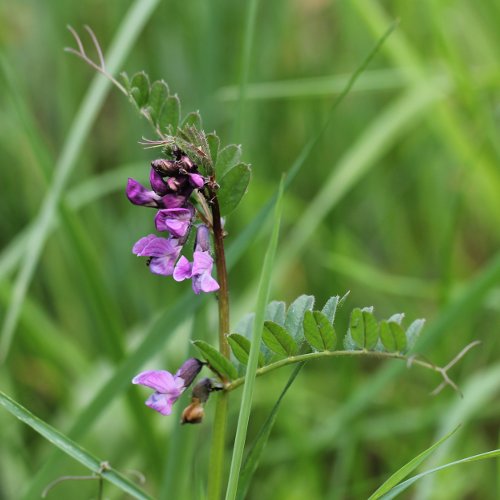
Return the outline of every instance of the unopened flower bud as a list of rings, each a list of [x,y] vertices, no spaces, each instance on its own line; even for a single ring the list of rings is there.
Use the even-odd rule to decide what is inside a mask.
[[[186,361],[183,364],[176,373],[176,377],[181,377],[184,381],[184,387],[188,387],[193,381],[196,377],[202,368],[204,364],[203,362],[196,358],[191,358]]]
[[[192,161],[188,156],[184,154],[180,157],[179,161],[186,170],[191,170],[195,165]]]
[[[198,226],[197,231],[196,238],[195,251],[200,252],[205,252],[209,251],[210,247],[210,232],[208,227],[202,224]]]
[[[151,167],[159,174],[164,177],[174,175],[178,173],[179,168],[176,162],[171,160],[161,159],[156,159],[151,162]]]

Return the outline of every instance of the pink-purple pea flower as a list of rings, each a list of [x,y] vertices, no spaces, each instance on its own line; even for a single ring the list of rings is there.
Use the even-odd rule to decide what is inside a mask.
[[[210,254],[209,239],[209,229],[204,225],[200,225],[197,230],[195,250],[193,254],[193,263],[189,262],[187,258],[182,256],[176,265],[173,274],[174,281],[182,281],[186,279],[191,279],[193,291],[197,294],[201,292],[214,292],[220,288],[218,283],[211,275],[213,268],[214,261]]]
[[[191,226],[191,225],[195,212],[193,205],[190,205],[185,208],[172,208],[159,210],[155,217],[155,223],[157,231],[168,231],[173,237],[180,238],[184,238],[187,234]]]
[[[178,240],[172,238],[168,239],[158,237],[154,234],[150,234],[136,242],[133,248],[133,253],[139,256],[143,256],[150,257],[149,266],[151,273],[168,276],[173,274],[175,264],[180,254],[182,247]]]
[[[182,394],[187,387],[189,387],[200,371],[204,363],[195,358],[190,358],[184,363],[174,375],[167,371],[163,370],[150,370],[142,372],[132,379],[132,383],[146,386],[156,391],[147,399],[145,404],[163,415],[170,415],[172,411],[172,406]]]

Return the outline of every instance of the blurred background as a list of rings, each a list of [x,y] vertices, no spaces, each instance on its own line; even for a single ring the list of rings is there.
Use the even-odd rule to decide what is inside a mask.
[[[448,387],[434,398],[429,393],[441,382],[435,373],[401,364],[334,358],[306,366],[286,396],[248,497],[282,499],[358,499],[368,497],[388,476],[461,422],[462,427],[421,470],[499,447],[500,399],[499,321],[500,303],[500,140],[500,5],[497,1],[425,0],[420,2],[361,0],[279,0],[258,3],[244,99],[239,99],[239,85],[245,63],[244,36],[252,17],[245,2],[158,1],[126,51],[121,71],[146,71],[153,80],[163,78],[181,98],[183,113],[200,109],[207,132],[215,129],[224,141],[243,144],[243,160],[252,164],[253,176],[248,195],[227,221],[228,245],[253,219],[275,191],[282,173],[288,171],[330,114],[331,104],[392,22],[400,22],[333,115],[332,120],[287,191],[272,298],[289,302],[304,293],[317,296],[318,309],[332,295],[351,293],[336,321],[337,332],[344,333],[351,308],[373,305],[379,319],[404,311],[406,324],[424,317],[425,357],[443,366],[473,339],[482,341],[450,373],[465,395],[462,399]],[[92,112],[86,96],[95,72],[62,48],[75,45],[65,25],[69,24],[83,34],[83,24],[91,25],[106,52],[133,3],[120,1],[42,2],[0,2],[0,177],[1,192],[0,315],[3,325],[0,389],[120,471],[138,470],[148,478],[144,488],[157,498],[203,498],[213,404],[207,404],[207,419],[200,427],[180,428],[175,417],[163,418],[143,406],[147,391],[130,389],[130,375],[148,367],[176,370],[186,356],[189,336],[216,341],[216,303],[213,297],[188,299],[201,307],[168,315],[164,311],[190,293],[190,285],[151,275],[130,250],[135,240],[153,231],[151,211],[132,206],[123,195],[127,176],[147,183],[149,162],[159,153],[139,146],[140,138],[154,136],[120,92],[113,89]],[[0,413],[0,499],[39,498],[42,489],[59,476],[88,472],[2,409]],[[406,498],[455,499],[500,498],[500,468],[495,460],[458,466],[416,484]],[[257,284],[267,240],[266,225],[230,271],[233,326],[255,306]],[[258,381],[248,440],[258,432],[291,372],[288,368]],[[96,482],[66,482],[53,488],[47,498],[96,498]],[[235,428],[239,393],[231,399],[230,438]],[[104,498],[124,498],[116,488],[106,484]],[[87,129],[74,123],[87,113]],[[39,258],[30,238],[39,238]],[[18,308],[18,321],[7,325]]]

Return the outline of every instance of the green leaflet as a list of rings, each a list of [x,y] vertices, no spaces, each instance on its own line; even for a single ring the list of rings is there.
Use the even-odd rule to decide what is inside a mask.
[[[210,134],[206,134],[206,140],[208,144],[212,165],[216,165],[217,164],[220,145],[220,140],[218,136],[214,133],[208,133]]]
[[[193,112],[191,112],[187,114],[185,118],[183,120],[181,126],[182,129],[186,129],[190,127],[193,127],[200,131],[202,130],[202,119],[200,113],[197,111]]]
[[[169,96],[165,101],[161,110],[158,122],[158,127],[162,133],[170,133],[175,134],[177,129],[180,117],[181,110],[181,106],[180,101],[177,95]]]
[[[150,115],[154,123],[158,125],[159,119],[161,114],[162,108],[165,102],[169,95],[169,90],[167,84],[162,80],[160,81],[155,81],[151,86],[150,93],[148,101],[148,106]]]
[[[233,211],[237,206],[246,192],[251,178],[251,170],[248,164],[239,163],[224,174],[224,175],[220,181],[220,188],[217,194],[220,206],[221,215],[226,215]]]
[[[307,341],[312,347],[318,351],[322,351],[333,350],[336,344],[336,334],[334,328],[325,314],[319,311],[311,311],[307,310],[304,315],[303,325],[304,329],[304,335]]]
[[[406,349],[407,343],[407,339],[404,331],[402,327],[397,323],[393,321],[382,321],[380,324],[380,339],[383,345],[388,352],[402,352]]]
[[[273,301],[268,304],[266,311],[266,319],[274,322],[282,326],[283,326],[285,321],[286,315],[286,306],[285,302],[281,301]]]
[[[287,356],[292,356],[297,353],[298,345],[291,335],[281,326],[271,321],[265,321],[262,338],[267,347],[278,355]]]
[[[247,365],[251,346],[250,340],[242,335],[234,333],[227,337],[232,351],[237,360],[244,365]],[[265,360],[263,354],[259,352],[258,365],[260,368],[265,364]]]
[[[285,322],[285,328],[296,341],[301,341],[303,338],[303,319],[306,310],[312,310],[315,302],[314,296],[306,295],[301,295],[290,305],[287,311]]]
[[[227,378],[231,380],[237,378],[238,374],[236,367],[233,364],[211,345],[201,340],[196,340],[191,343],[197,348],[208,363],[211,369],[216,372],[219,376]]]
[[[338,304],[339,304],[340,296],[336,296],[330,297],[325,304],[321,312],[326,316],[331,324],[333,324],[335,320],[335,317]]]
[[[142,71],[134,74],[130,83],[130,93],[134,101],[140,109],[141,108],[147,105],[149,98],[150,90],[150,86],[149,79],[146,73]]]
[[[220,150],[216,160],[213,159],[217,172],[219,176],[223,175],[240,162],[241,154],[241,145],[231,144]]]
[[[417,342],[423,327],[425,323],[425,319],[418,319],[413,321],[407,329],[406,332],[407,345],[406,350],[411,351]]]
[[[362,310],[356,307],[351,313],[350,326],[350,332],[352,339],[359,348],[368,350],[374,348],[377,342],[379,334],[379,329],[378,324],[372,312],[366,308]]]

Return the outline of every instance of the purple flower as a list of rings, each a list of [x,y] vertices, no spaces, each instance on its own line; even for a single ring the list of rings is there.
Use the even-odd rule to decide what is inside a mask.
[[[162,370],[149,370],[141,373],[132,379],[132,384],[140,384],[151,388],[156,391],[147,399],[145,404],[163,415],[169,415],[172,410],[172,406],[185,389],[184,380],[180,377],[172,375],[170,372]]]
[[[163,196],[170,192],[169,187],[163,179],[161,175],[153,168],[151,168],[150,175],[150,183],[152,188],[158,195]]]
[[[127,197],[133,204],[142,206],[157,207],[161,205],[161,197],[154,191],[149,191],[137,181],[129,177],[126,189],[126,193]]]
[[[133,248],[133,253],[139,256],[143,256],[150,257],[149,268],[152,273],[168,276],[173,274],[175,263],[181,251],[182,247],[177,240],[172,238],[168,239],[157,237],[152,233],[136,242]]]
[[[216,291],[220,288],[216,280],[211,275],[214,263],[209,251],[209,229],[205,226],[201,224],[198,228],[195,249],[193,256],[193,263],[191,263],[183,255],[179,260],[174,270],[173,275],[174,280],[181,281],[191,278],[193,290],[197,295],[201,292],[207,293]]]
[[[155,391],[147,400],[145,404],[163,415],[169,415],[172,411],[172,406],[186,389],[194,380],[203,366],[202,362],[195,358],[190,358],[181,366],[175,375],[163,370],[150,370],[142,372],[132,379],[132,383],[146,386],[155,390]]]
[[[211,275],[213,267],[213,260],[209,252],[194,252],[193,257],[192,275],[191,275],[193,291],[198,294],[202,291],[207,293],[216,291],[220,288],[216,280]]]
[[[156,229],[159,231],[169,231],[173,237],[184,238],[187,234],[190,228],[192,220],[194,216],[194,208],[191,204],[186,208],[177,208],[163,209],[158,211],[155,220]]]
[[[186,175],[188,175],[190,184],[194,187],[199,189],[203,187],[205,183],[205,179],[202,175],[195,173],[190,173]]]

